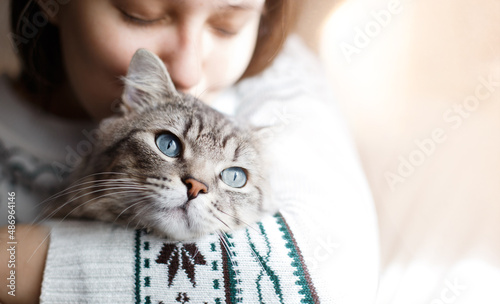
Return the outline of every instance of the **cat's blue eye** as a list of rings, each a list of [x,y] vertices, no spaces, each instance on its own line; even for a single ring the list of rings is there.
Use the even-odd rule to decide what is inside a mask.
[[[173,158],[178,157],[181,151],[181,143],[179,139],[174,135],[170,133],[164,133],[159,135],[158,135],[156,139],[156,144],[160,151],[166,155]]]
[[[246,183],[247,181],[247,177],[245,172],[242,168],[238,167],[231,167],[226,169],[221,172],[221,178],[223,182],[230,186],[235,188],[239,188],[243,187]]]

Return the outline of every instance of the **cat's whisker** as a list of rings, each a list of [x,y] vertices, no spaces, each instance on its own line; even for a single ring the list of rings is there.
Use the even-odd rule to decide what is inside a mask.
[[[140,218],[139,220],[136,224],[134,228],[134,230],[137,230],[139,226],[139,225],[141,222]]]
[[[142,209],[144,210],[141,210],[134,215],[130,220],[129,218],[129,222],[126,227],[127,230],[131,222],[133,222],[134,219],[138,216],[144,212],[140,212],[143,211],[144,211],[145,213],[146,209]],[[140,220],[139,220],[134,229],[135,231],[137,228],[137,226],[140,222]]]
[[[248,242],[247,244],[248,246],[252,252],[255,259],[259,264],[264,272],[265,271],[266,271],[261,261],[260,260],[256,251]],[[248,231],[247,232],[248,234]]]
[[[73,185],[73,186],[68,187],[57,193],[53,195],[39,203],[34,206],[35,208],[47,202],[58,198],[65,195],[78,191],[78,189],[76,190],[70,190],[77,187],[88,184],[94,184],[108,182],[112,182],[123,183],[127,182],[136,183],[136,185],[143,185],[132,179],[128,180],[122,179],[108,179],[106,180],[93,180]]]
[[[259,233],[260,233],[257,229],[244,221],[239,218],[228,213],[223,211],[224,210],[217,210],[220,212],[224,214],[241,222],[249,228]]]
[[[88,192],[86,192],[80,196],[79,195],[76,199],[80,198],[87,195],[92,195],[99,192],[115,190],[127,189],[128,190],[144,190],[144,188],[138,187],[120,186],[113,186],[115,187],[106,188],[95,190]]]
[[[145,186],[139,183],[131,183],[128,181],[122,181],[110,180],[108,181],[96,181],[92,183],[92,185],[83,188],[79,188],[74,190],[72,190],[64,194],[64,195],[93,188],[99,187],[114,186],[135,187],[137,188],[140,187],[144,189],[148,189]]]
[[[223,221],[217,216],[214,213],[214,215],[216,218],[217,219],[227,227],[229,227],[227,228],[232,231],[234,230],[230,227]],[[254,252],[255,256],[255,257],[263,269],[265,269],[264,268],[257,256],[256,252],[253,249],[249,244],[250,249]],[[245,223],[246,225],[256,231],[260,234],[260,231],[259,231]],[[221,212],[226,214],[225,212],[221,211]],[[227,215],[231,216],[228,214],[227,214]]]
[[[86,179],[100,175],[110,175],[114,174],[119,175],[128,175],[127,173],[115,172],[102,172],[98,173],[90,174],[79,179],[71,183],[66,189],[75,187],[76,186],[82,181]],[[95,180],[90,181],[91,182]]]
[[[224,248],[228,254],[228,258],[232,265],[235,266],[236,266],[236,262],[233,260],[234,256],[234,254],[231,250],[227,240],[226,237],[225,233],[221,231],[216,231],[217,234],[222,243]]]
[[[226,237],[224,233],[222,237],[223,241],[223,244],[227,244],[225,246],[226,250],[228,253],[228,258],[232,265],[235,267],[237,266],[237,262],[235,261],[236,257],[234,253],[231,249],[229,245],[229,242]]]
[[[76,184],[88,178],[94,177],[100,175],[124,175],[130,178],[128,178],[129,179],[117,178],[101,179],[97,179],[90,181],[109,180],[125,180],[136,181],[132,179],[130,177],[148,178],[144,175],[130,173],[120,172],[101,172],[99,173],[90,174],[75,181],[71,183],[68,187],[69,188],[76,186]]]
[[[147,200],[155,197],[157,195],[153,194],[150,194],[145,197],[144,197],[138,201],[134,203],[126,208],[119,214],[118,215],[113,222],[114,224],[122,214],[127,210]]]
[[[95,200],[100,199],[104,197],[112,195],[116,195],[121,194],[134,192],[132,193],[138,193],[135,191],[122,191],[120,192],[111,193],[100,195],[102,196],[97,197],[79,205],[74,208],[63,217],[58,223],[59,224],[63,222],[70,214],[78,208],[91,202]]]
[[[29,262],[39,249],[48,239],[49,235],[50,237],[50,231],[40,243],[29,258],[28,257],[27,263],[29,263]],[[56,226],[63,222],[66,218],[71,212],[69,213],[57,223],[54,225]],[[97,199],[103,197],[101,196],[96,198],[94,199]],[[31,229],[35,226],[33,226],[29,228]],[[115,194],[117,193],[112,193]],[[28,232],[29,234],[29,231]]]
[[[29,263],[30,261],[36,253],[40,248],[48,239],[50,235],[50,233],[49,231],[45,237],[36,248],[32,254],[28,259],[26,263]],[[31,231],[31,228],[30,229]],[[28,232],[29,234],[29,231]]]
[[[123,213],[127,210],[147,200],[148,199],[142,199],[129,206],[123,210],[117,215],[115,219],[112,223],[114,224]]]
[[[142,212],[140,211],[136,213],[132,218],[128,220],[128,222],[126,226],[126,230],[127,228],[128,230],[130,223],[132,223],[135,218]]]
[[[72,193],[78,192],[95,187],[103,186],[104,185],[94,185],[92,186],[81,189],[77,189],[69,192],[64,193],[62,193],[68,189],[66,189],[46,199],[32,208],[34,208],[38,207],[38,206],[47,202]],[[40,219],[44,214],[43,212],[38,214],[31,222],[30,227],[27,232],[29,234],[31,230],[35,225],[38,221],[42,222],[46,220],[50,217],[51,217],[61,209],[61,208],[65,206],[63,205],[48,215],[44,216],[46,217],[42,219]],[[75,197],[75,196],[71,197],[69,202],[72,202],[74,200],[79,198],[80,197],[76,198]],[[106,184],[105,186],[120,186],[121,184],[114,185],[112,184]],[[130,189],[130,186],[128,186],[124,185],[123,189]],[[141,186],[141,185],[139,183],[134,187]],[[87,183],[93,183],[96,181],[91,181]]]
[[[127,173],[113,172],[99,172],[101,173],[96,173],[90,174],[79,179],[75,181],[74,180],[71,184],[70,183],[66,189],[72,188],[76,186],[82,181],[89,178],[100,175],[109,175],[113,174],[122,175],[127,175]],[[57,192],[56,194],[53,195],[57,195]],[[90,181],[91,182],[95,180]]]
[[[134,219],[145,212],[149,211],[148,210],[148,208],[143,208],[137,212],[130,220],[129,218],[129,223],[127,224],[126,228],[127,230],[131,222],[133,222]],[[137,229],[137,223],[135,227],[134,229]],[[154,195],[153,193],[152,196]],[[140,223],[140,220],[139,221]]]
[[[92,191],[81,195],[76,194],[76,195],[71,197],[66,203],[57,208],[43,219],[40,221],[43,221],[50,217],[51,217],[68,204],[78,199],[87,195],[94,194],[98,192],[110,190],[123,189],[133,189],[129,187],[110,187],[112,188],[101,189],[96,191]],[[42,216],[40,215],[34,219],[33,223],[38,220],[39,216]],[[84,190],[80,189],[74,192],[80,192]]]
[[[227,244],[225,240],[222,236],[223,231],[216,231],[216,233],[221,242],[223,248],[228,254],[228,258],[231,259],[230,256],[232,256],[232,252],[229,249]]]
[[[41,221],[47,220],[49,218],[56,214],[63,208],[74,201],[85,196],[97,193],[98,192],[106,191],[115,190],[127,189],[129,191],[115,192],[114,192],[102,195],[85,202],[85,203],[78,206],[73,209],[70,213],[74,211],[77,208],[89,202],[106,196],[119,194],[124,193],[130,193],[134,192],[136,193],[140,193],[144,190],[140,189],[135,190],[135,189],[130,190],[129,188],[117,187],[113,187],[115,188],[102,189],[83,194],[79,196],[73,198],[60,206],[53,211],[43,219]],[[65,216],[66,218],[69,214],[69,213]]]
[[[200,93],[196,95],[192,95],[198,99],[203,100],[202,95],[208,92],[209,92],[210,88],[208,87],[206,88],[201,92],[198,92]]]
[[[54,199],[77,192],[80,192],[88,189],[100,187],[113,186],[119,186],[130,187],[135,186],[133,187],[138,187],[142,186],[142,185],[138,183],[134,185],[130,183],[131,184],[126,184],[126,182],[124,181],[113,181],[109,180],[111,181],[97,181],[87,182],[92,184],[92,185],[82,188],[73,189],[73,190],[62,193],[56,197],[52,198]],[[142,188],[146,189],[148,188],[144,187]],[[45,202],[40,203],[41,204]]]
[[[261,268],[265,271],[265,269],[262,263],[258,257],[258,256],[254,248],[249,244],[247,244],[249,247],[251,251],[252,251],[256,261],[260,264]],[[214,215],[217,219],[227,226],[232,232],[234,230],[231,228],[221,220],[221,219]],[[262,235],[261,232],[256,229],[245,223],[246,225],[254,230],[260,234],[258,235]],[[225,212],[221,211],[221,212],[226,214]],[[227,214],[227,215],[231,216],[228,214]],[[219,237],[221,237],[220,234]]]
[[[119,175],[128,175],[128,173],[120,172],[114,172],[108,171],[110,172],[99,172],[87,175],[79,179],[74,182],[75,183],[79,181],[83,180],[87,178],[92,177],[99,175],[110,175],[114,174]]]
[[[230,230],[232,230],[232,228],[226,223],[216,215],[214,213],[214,217],[218,220]]]
[[[29,263],[32,258],[43,244],[47,241],[50,235],[50,231],[40,243],[29,258],[28,257],[27,263]],[[103,195],[95,198],[91,200],[86,202],[85,204],[95,199],[99,199],[105,196],[113,194],[113,195],[127,193],[132,192],[130,191],[123,191],[121,192],[117,192]],[[73,212],[74,211],[71,211],[57,223],[54,225],[56,226],[60,224],[65,220],[67,216]],[[83,205],[83,204],[81,205],[72,210],[74,210],[79,207]],[[135,192],[137,191],[132,191]]]
[[[192,258],[194,259],[199,252],[199,248],[197,247],[196,246],[196,251]]]

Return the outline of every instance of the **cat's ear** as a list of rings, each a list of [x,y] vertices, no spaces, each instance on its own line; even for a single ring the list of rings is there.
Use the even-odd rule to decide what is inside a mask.
[[[139,112],[144,108],[153,106],[180,98],[180,96],[176,89],[164,64],[158,56],[151,52],[145,49],[139,49],[133,56],[128,69],[127,75],[123,78],[124,84],[124,89],[122,97],[122,110],[125,112]]]

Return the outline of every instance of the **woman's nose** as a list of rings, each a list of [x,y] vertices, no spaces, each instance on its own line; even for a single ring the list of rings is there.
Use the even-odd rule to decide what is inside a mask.
[[[200,81],[202,76],[202,51],[201,39],[198,38],[195,30],[178,30],[175,38],[170,40],[170,43],[167,42],[163,54],[159,56],[163,59],[177,90],[186,92],[197,85]]]

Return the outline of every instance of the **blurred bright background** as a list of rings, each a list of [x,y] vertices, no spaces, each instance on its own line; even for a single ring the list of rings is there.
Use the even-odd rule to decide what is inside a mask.
[[[378,214],[381,245],[381,273],[378,303],[500,303],[500,144],[500,1],[496,0],[373,0],[369,1],[351,0],[338,1],[318,0],[302,0],[302,8],[296,31],[323,60],[342,111],[353,135],[374,197]],[[7,0],[0,0],[0,70],[15,74],[17,65],[7,38]]]

